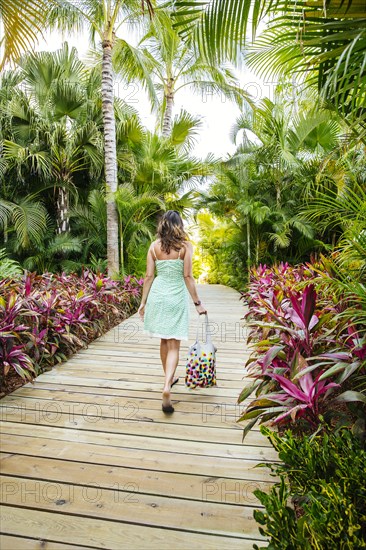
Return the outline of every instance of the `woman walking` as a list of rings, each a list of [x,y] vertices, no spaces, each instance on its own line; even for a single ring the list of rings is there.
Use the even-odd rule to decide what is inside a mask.
[[[180,340],[188,340],[189,320],[189,294],[199,314],[207,313],[198,296],[195,282],[192,272],[192,260],[193,248],[184,229],[182,218],[176,210],[168,210],[161,218],[157,232],[157,239],[150,246],[147,256],[147,266],[141,302],[138,312],[144,323],[144,332],[151,336],[160,338],[160,356],[165,375],[165,379],[162,397],[162,410],[166,413],[173,413],[174,409],[171,403],[171,387],[180,380],[174,376],[179,360]],[[155,279],[155,264],[158,272]]]

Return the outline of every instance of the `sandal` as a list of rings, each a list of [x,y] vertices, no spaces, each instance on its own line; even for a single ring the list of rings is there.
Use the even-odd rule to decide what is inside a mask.
[[[179,376],[171,385],[171,387],[175,385],[177,383],[178,383],[179,380]]]
[[[166,406],[162,405],[162,411],[165,413],[169,413],[169,414],[174,412],[175,408],[171,405]]]

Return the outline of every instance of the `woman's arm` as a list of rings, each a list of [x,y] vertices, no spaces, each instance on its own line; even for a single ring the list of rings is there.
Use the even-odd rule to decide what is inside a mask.
[[[191,243],[187,241],[186,248],[184,258],[184,275],[185,283],[190,294],[194,303],[200,301],[197,290],[196,284],[193,276],[192,265],[193,248]],[[199,314],[207,313],[206,308],[201,304],[195,307]]]
[[[153,281],[155,276],[155,264],[154,259],[152,255],[152,245],[150,245],[147,255],[147,259],[146,261],[147,265],[146,272],[144,279],[143,289],[142,294],[141,303],[138,312],[142,318],[144,314],[144,309],[149,292]]]

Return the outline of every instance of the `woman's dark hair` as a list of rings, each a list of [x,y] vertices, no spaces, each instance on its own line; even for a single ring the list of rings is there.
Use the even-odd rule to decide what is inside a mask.
[[[163,214],[158,225],[157,235],[161,243],[161,250],[169,255],[171,249],[178,251],[182,248],[183,241],[190,240],[184,229],[183,225],[183,221],[179,213],[175,210],[169,210]]]

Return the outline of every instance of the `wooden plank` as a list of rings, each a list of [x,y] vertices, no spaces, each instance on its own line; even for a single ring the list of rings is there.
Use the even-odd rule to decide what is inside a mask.
[[[74,460],[98,464],[150,470],[157,470],[166,472],[187,473],[198,475],[209,475],[213,477],[220,477],[253,480],[267,481],[271,479],[267,468],[256,468],[258,460],[248,457],[241,460],[207,456],[198,460],[192,460],[192,455],[176,452],[173,458],[171,453],[163,453],[151,450],[142,452],[135,449],[88,443],[78,443],[76,453],[76,447],[74,443],[62,440],[25,436],[3,434],[1,448],[3,452],[32,456],[38,456],[50,458],[61,458],[65,460]]]
[[[95,342],[92,347],[82,349],[81,356],[90,355],[90,357],[106,354],[117,357],[122,351],[124,357],[135,357],[141,354],[147,358],[152,359],[151,352],[158,350],[160,346],[154,344],[150,344],[146,341],[139,341],[139,339],[129,341],[123,339],[123,335],[116,334],[114,339],[106,342]],[[245,340],[239,337],[235,339],[229,340],[222,335],[217,338],[212,338],[217,348],[217,355],[224,366],[227,362],[240,356],[239,360],[250,354],[251,349],[242,349],[245,345]],[[180,360],[185,361],[189,346],[195,341],[196,335],[193,336],[186,345],[181,344],[180,349]]]
[[[66,363],[62,363],[59,368],[66,369],[73,371],[77,369],[86,368],[97,370],[100,372],[117,372],[153,376],[163,377],[163,372],[162,367],[158,360],[154,363],[147,363],[141,366],[141,361],[137,361],[134,363],[127,363],[125,360],[119,361],[108,362],[108,365],[100,365],[100,361],[89,359],[72,358]],[[246,375],[244,371],[236,369],[230,368],[221,369],[220,366],[216,369],[220,374],[221,379],[226,380],[243,380]],[[184,384],[185,369],[185,365],[180,361],[176,373],[180,377],[182,377],[182,384]]]
[[[30,401],[43,402],[51,402],[50,411],[56,407],[65,407],[66,411],[73,410],[74,403],[85,404],[85,413],[88,405],[97,403],[101,408],[103,415],[116,410],[124,411],[121,417],[138,417],[136,410],[141,411],[141,419],[150,414],[144,411],[154,411],[154,418],[162,418],[160,414],[161,408],[161,402],[160,395],[154,394],[149,397],[133,398],[106,393],[96,394],[92,388],[78,388],[78,392],[72,389],[65,391],[37,385],[33,388],[25,387],[18,389],[16,393],[8,396],[0,404],[0,412],[13,406],[20,410],[25,409]],[[241,424],[233,424],[240,416],[243,406],[234,403],[218,402],[187,401],[179,400],[179,415],[169,417],[169,423],[186,423],[186,419],[196,424],[198,415],[203,424],[223,426],[229,424],[235,429],[243,429]],[[134,406],[133,416],[130,412]],[[164,422],[168,420],[164,414]],[[44,413],[47,414],[47,406]],[[37,406],[41,410],[41,405]]]
[[[20,537],[9,535],[0,535],[0,546],[1,550],[86,550],[91,549],[96,547],[84,546],[77,546],[73,544],[63,544],[60,542],[55,543],[51,541],[43,539],[34,539],[30,538]]]
[[[160,345],[158,338],[148,344],[142,340],[131,340],[120,330],[115,332],[114,336],[110,336],[108,340],[93,342],[93,348],[84,348],[82,355],[100,355],[100,351],[110,352],[110,356],[116,355],[115,351],[122,351],[133,350],[137,355],[140,351],[146,353],[156,350]],[[231,357],[237,357],[241,350],[244,357],[251,353],[251,348],[246,346],[245,338],[247,338],[247,333],[244,338],[240,333],[235,337],[235,324],[232,328],[233,335],[230,339],[224,334],[213,335],[212,339],[217,348],[217,353],[221,362]],[[185,359],[190,345],[195,341],[196,335],[192,334],[186,344],[181,343],[180,348],[181,361]],[[199,335],[200,341],[205,336]],[[95,350],[99,350],[97,353]]]
[[[82,357],[86,356],[91,357],[101,357],[103,361],[108,361],[112,358],[117,357],[125,357],[131,360],[134,358],[148,360],[151,356],[151,350],[142,351],[139,345],[134,349],[119,348],[118,344],[116,344],[113,349],[100,349],[96,347],[85,349],[87,350],[81,350],[77,353]],[[230,353],[222,353],[223,357],[220,358],[220,351],[218,350],[218,355],[217,362],[224,366],[227,364],[231,364],[235,361],[243,362],[243,352],[239,347],[236,352],[232,350]],[[155,350],[159,349],[158,345],[156,345]],[[216,346],[220,345],[215,342]]]
[[[125,382],[130,386],[133,382],[137,382],[136,387],[140,387],[139,384],[148,385],[153,388],[162,389],[164,384],[164,379],[162,374],[158,375],[140,374],[131,373],[111,372],[107,370],[93,369],[89,368],[69,369],[65,367],[58,367],[51,370],[55,377],[61,376],[76,378],[85,378],[99,382],[101,378],[104,380],[121,381]],[[219,388],[235,389],[235,392],[231,392],[234,396],[238,397],[238,387],[241,383],[237,380],[228,380],[218,378],[217,381]],[[185,391],[190,391],[182,384],[173,388]]]
[[[55,395],[60,392],[71,395],[94,395],[119,399],[127,398],[130,399],[143,400],[150,399],[152,404],[156,401],[160,404],[157,408],[161,409],[161,392],[154,391],[146,392],[115,388],[99,388],[95,386],[83,386],[68,384],[56,384],[44,382],[40,382],[36,379],[33,385],[28,383],[12,394],[17,396],[19,392],[23,391],[43,390]],[[205,394],[200,388],[189,393],[182,393],[178,396],[174,395],[176,386],[172,388],[172,402],[175,404],[180,403],[180,410],[186,412],[191,410],[195,412],[212,412],[216,406],[228,411],[232,410],[236,415],[236,399],[229,398],[225,399],[210,394],[207,389]]]
[[[5,525],[4,534],[11,532],[18,536],[38,537],[72,544],[87,545],[93,548],[102,548],[112,550],[130,549],[141,550],[147,547],[151,548],[183,550],[190,548],[197,550],[217,550],[228,547],[233,550],[248,550],[253,547],[253,542],[262,542],[260,538],[245,541],[241,538],[193,533],[178,530],[141,526],[137,528],[135,524],[123,523],[119,521],[109,521],[98,518],[84,517],[9,506],[3,506],[0,513],[1,525]]]
[[[161,383],[132,382],[126,381],[108,380],[101,378],[78,377],[73,375],[62,374],[62,373],[50,371],[42,374],[37,377],[38,382],[46,381],[50,383],[80,385],[92,387],[106,387],[116,389],[128,389],[147,392],[154,391],[161,393],[162,389]],[[237,390],[220,386],[219,380],[217,386],[199,389],[200,394],[214,397],[229,398],[237,398],[239,394],[239,387]],[[186,394],[191,391],[178,385],[173,388],[175,394]]]
[[[157,365],[150,367],[146,367],[139,362],[135,365],[125,366],[125,362],[119,365],[110,364],[101,366],[97,364],[93,366],[89,361],[82,364],[77,364],[68,362],[63,365],[57,366],[55,371],[70,374],[89,373],[95,375],[107,374],[114,375],[114,378],[118,380],[118,375],[123,376],[127,376],[129,380],[145,380],[145,382],[157,382],[163,385],[164,379],[164,375],[162,367]],[[246,383],[245,374],[237,374],[234,371],[230,372],[222,372],[219,379],[224,387],[233,387],[237,390],[241,382]],[[183,366],[179,366],[175,374],[180,378],[180,383],[184,388],[184,382],[185,370]],[[227,382],[231,382],[230,386]]]
[[[89,410],[82,412],[77,412],[77,407],[63,413],[56,407],[41,408],[36,406],[21,409],[8,407],[2,410],[1,421],[6,422],[27,423],[45,426],[68,427],[73,429],[82,430],[92,429],[93,431],[107,433],[115,433],[127,435],[140,435],[142,430],[150,432],[148,437],[163,438],[186,441],[188,432],[190,441],[214,443],[221,444],[242,446],[242,432],[235,429],[220,427],[211,428],[201,421],[199,425],[187,424],[182,425],[176,424],[173,432],[170,423],[165,421],[156,422],[151,418],[136,418],[137,411],[132,406],[123,417],[123,412],[117,409],[110,411],[108,417],[104,416],[98,404],[93,404],[88,407]],[[257,431],[248,433],[246,440],[247,445],[272,449],[271,444]],[[159,412],[161,420],[165,420],[164,413]]]
[[[93,443],[97,445],[108,445],[139,450],[155,450],[164,453],[176,453],[180,440],[172,438],[168,439],[163,437],[152,436],[147,432],[141,432],[141,435],[136,435],[116,433],[106,433],[90,429],[90,426],[82,430],[69,427],[70,422],[62,418],[46,426],[25,420],[21,423],[11,422],[0,422],[0,430],[2,434],[29,435],[32,430],[31,426],[37,425],[36,431],[37,436],[52,439],[61,439],[69,441]],[[258,447],[254,445],[242,445],[226,444],[186,440],[181,443],[180,449],[184,454],[241,459],[248,457],[254,460],[263,461],[276,460],[276,453],[272,447]]]
[[[224,428],[229,427],[242,433],[245,422],[237,422],[242,410],[241,406],[232,406],[222,407],[218,405],[213,405],[209,407],[197,407],[193,410],[193,406],[187,406],[187,412],[182,410],[180,405],[180,415],[174,415],[168,419],[162,414],[160,400],[142,399],[132,401],[126,398],[115,399],[112,397],[104,396],[102,400],[98,395],[91,396],[80,394],[76,397],[72,394],[61,392],[57,395],[51,395],[58,392],[35,391],[30,394],[18,395],[18,397],[8,396],[5,403],[0,406],[0,420],[11,420],[13,414],[16,409],[25,417],[28,411],[37,411],[37,419],[43,417],[47,418],[55,414],[80,415],[88,417],[94,417],[96,412],[103,417],[127,421],[144,421],[192,426],[197,425],[209,428]],[[260,429],[256,426],[251,432],[256,432]],[[245,441],[249,441],[250,432]],[[262,438],[262,446],[266,440]]]
[[[165,472],[126,468],[122,466],[108,466],[84,462],[67,461],[53,458],[0,453],[1,474],[25,478],[35,478],[55,482],[62,482],[66,483],[71,479],[77,480],[77,484],[107,488],[117,488],[128,491],[137,490],[141,493],[156,495],[166,495],[193,500],[204,500],[210,502],[224,502],[237,505],[257,506],[261,507],[253,493],[254,489],[269,490],[272,486],[275,480],[253,480],[222,478],[185,473]]]
[[[98,486],[86,486],[60,482],[54,483],[32,478],[21,478],[9,476],[0,476],[0,497],[2,505],[22,507],[59,513],[93,518],[97,510],[99,519],[118,521],[141,526],[158,527],[162,525],[167,529],[177,529],[190,532],[239,537],[245,539],[257,537],[257,527],[253,517],[253,507],[245,505],[237,506],[226,502],[226,492],[223,496],[223,501],[213,503],[206,500],[204,491],[201,500],[189,500],[167,496],[149,495],[140,492],[138,484],[130,487],[120,486],[116,481],[109,490]]]

